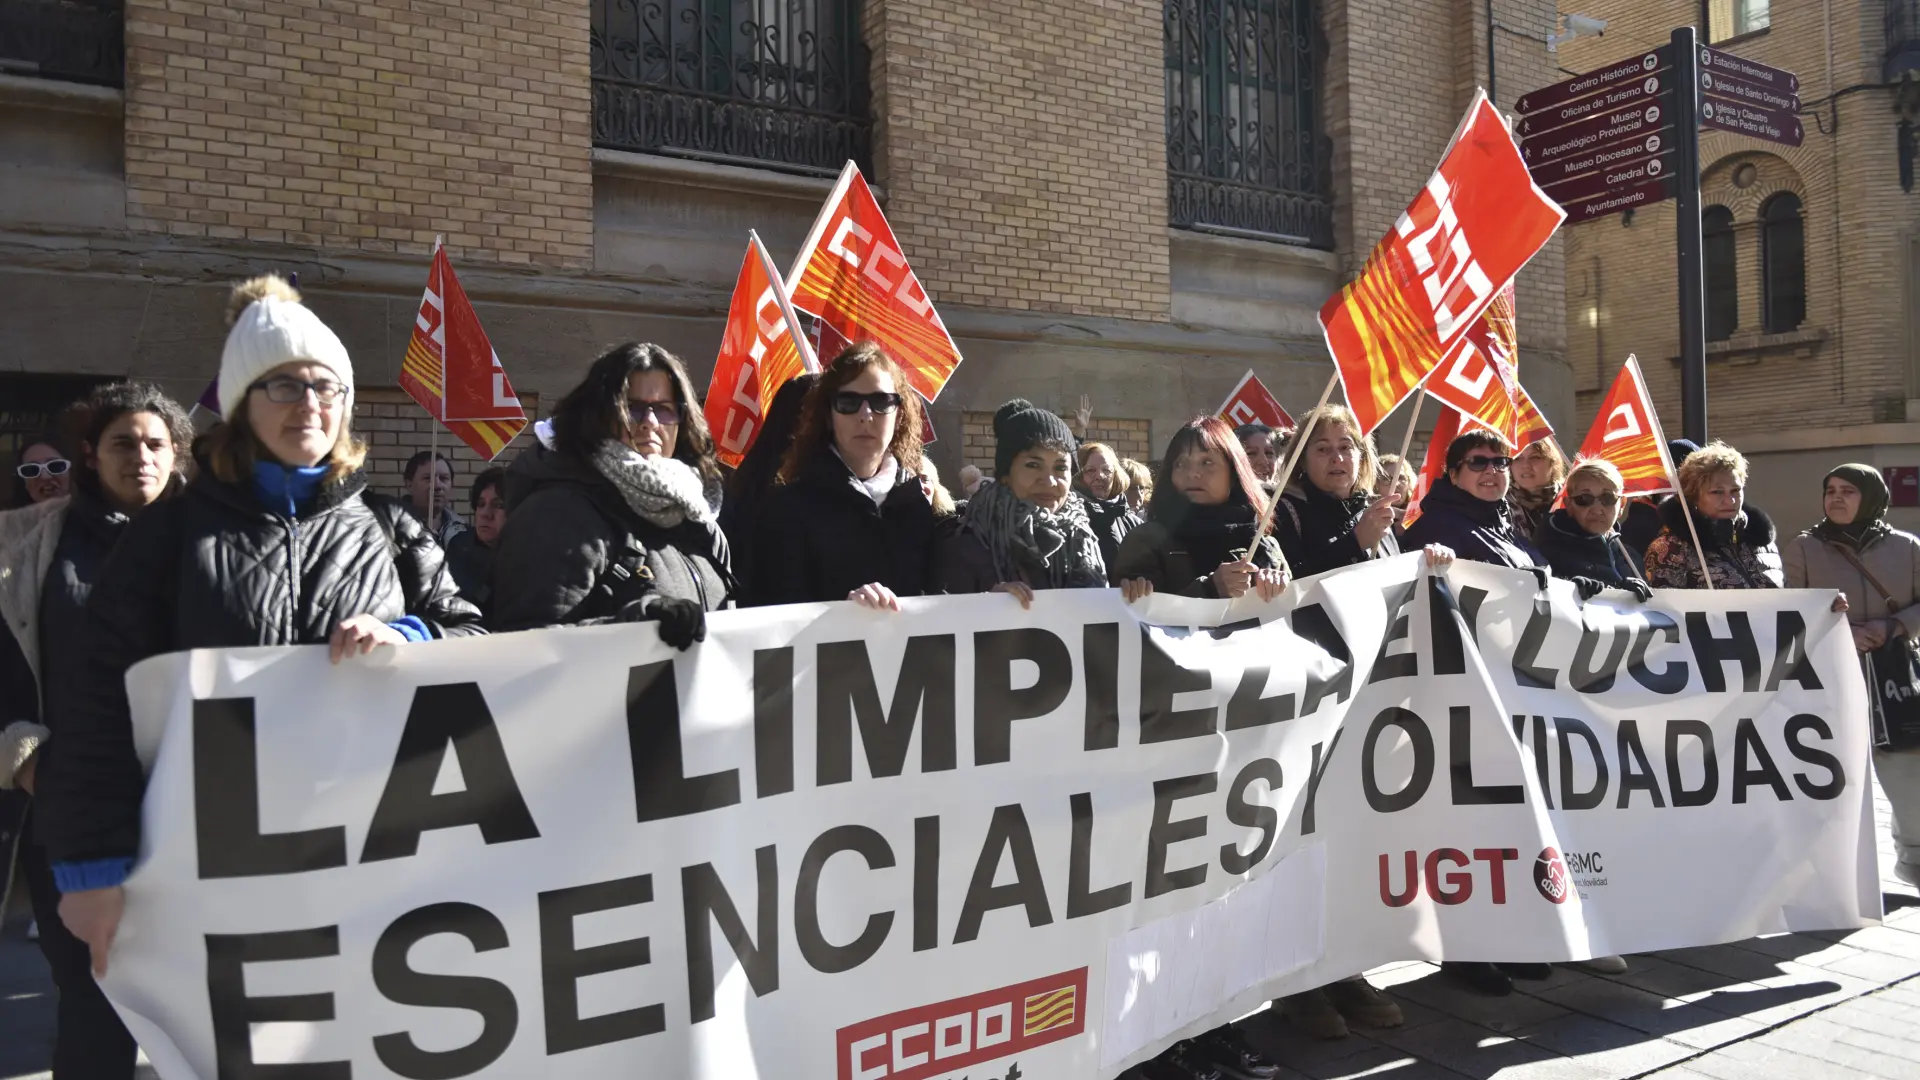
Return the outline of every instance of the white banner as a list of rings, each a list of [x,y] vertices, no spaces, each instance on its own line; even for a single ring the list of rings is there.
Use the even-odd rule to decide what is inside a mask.
[[[394,649],[334,668],[321,647],[202,652],[151,660],[130,675],[142,753],[151,764],[145,839],[105,986],[164,1078],[278,1076],[267,1064],[307,1063],[300,1077],[688,1077],[850,1080],[1028,1076],[1098,1080],[1270,998],[1405,958],[1546,961],[1737,940],[1760,933],[1865,926],[1879,918],[1864,690],[1845,624],[1822,591],[1664,592],[1644,606],[1614,592],[1580,606],[1565,582],[1540,597],[1532,575],[1462,563],[1437,580],[1410,556],[1304,581],[1273,605],[1162,599],[1131,609],[1112,591],[1043,593],[1028,613],[1002,594],[905,601],[901,615],[819,604],[718,614],[703,646],[675,653],[646,625],[546,631]]]

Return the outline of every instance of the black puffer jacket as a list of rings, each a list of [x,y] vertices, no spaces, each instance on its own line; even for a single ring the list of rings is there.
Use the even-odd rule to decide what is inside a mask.
[[[937,548],[944,531],[916,476],[902,467],[891,490],[879,505],[858,485],[851,471],[831,448],[823,446],[790,483],[775,488],[764,500],[755,529],[755,556],[747,592],[751,604],[763,605],[844,600],[853,591],[876,581],[901,596],[919,596],[936,590]]]
[[[1541,565],[1537,551],[1513,528],[1506,500],[1487,501],[1456,487],[1448,476],[1439,477],[1421,503],[1421,516],[1408,528],[1402,542],[1407,551],[1436,543],[1451,548],[1459,559],[1525,569]]]
[[[656,525],[636,514],[613,483],[588,461],[537,445],[516,459],[505,477],[503,493],[510,512],[493,561],[493,593],[487,621],[496,632],[647,618],[653,597],[697,600],[706,612],[732,606],[736,589],[730,572],[726,537],[713,521],[686,520],[669,528]],[[616,561],[643,562],[648,572],[625,582],[609,572]],[[627,549],[629,539],[637,544],[643,555]]]
[[[1355,535],[1355,526],[1371,500],[1371,495],[1361,490],[1344,500],[1337,499],[1304,480],[1286,490],[1275,510],[1273,532],[1293,572],[1302,578],[1377,558],[1389,558],[1400,554],[1399,542],[1390,529],[1372,549],[1362,549]]]
[[[136,757],[124,680],[130,666],[156,655],[192,649],[324,643],[343,619],[366,613],[387,624],[414,615],[438,638],[482,633],[478,611],[458,597],[437,544],[416,521],[402,516],[390,532],[360,498],[367,481],[358,473],[343,483],[324,486],[291,517],[269,506],[253,487],[226,483],[204,468],[182,496],[156,504],[128,525],[89,596],[89,678],[76,694],[37,778],[43,837],[55,864],[131,858],[138,850],[144,775]]]
[[[1108,568],[1110,584],[1113,580],[1111,571],[1116,563],[1119,549],[1126,536],[1143,521],[1142,515],[1130,508],[1124,494],[1108,499],[1098,499],[1080,490],[1080,497],[1086,509],[1090,527],[1098,542],[1104,565]]]
[[[1262,569],[1285,569],[1289,566],[1278,542],[1269,534],[1254,545],[1255,512],[1243,499],[1219,506],[1191,506],[1173,523],[1150,519],[1133,530],[1123,542],[1110,576],[1113,580],[1146,579],[1159,592],[1206,598],[1220,598],[1211,576],[1220,565],[1236,560],[1238,554],[1255,547],[1254,564]]]
[[[1567,509],[1559,509],[1550,515],[1535,536],[1535,545],[1545,557],[1554,575],[1562,578],[1583,577],[1595,579],[1611,587],[1624,587],[1628,580],[1641,580],[1640,566],[1627,549],[1617,531],[1596,537],[1573,520]]]

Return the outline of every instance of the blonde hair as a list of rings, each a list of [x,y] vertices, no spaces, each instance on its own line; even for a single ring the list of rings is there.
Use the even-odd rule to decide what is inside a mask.
[[[1595,457],[1580,457],[1565,478],[1563,490],[1569,500],[1577,483],[1584,479],[1592,478],[1611,488],[1616,495],[1622,496],[1615,504],[1613,521],[1617,524],[1626,513],[1627,501],[1624,497],[1624,477],[1616,466],[1607,459]]]
[[[204,460],[211,473],[223,482],[237,484],[250,479],[254,464],[269,453],[251,428],[244,404],[233,418],[217,426],[196,441],[195,456]],[[302,302],[299,292],[283,278],[270,272],[233,285],[224,313],[224,323],[229,327],[255,302],[271,298],[293,303]],[[362,467],[369,448],[351,433],[353,397],[350,393],[342,402],[343,410],[334,446],[326,462],[329,466],[323,484],[340,484]]]
[[[1693,507],[1707,486],[1718,474],[1725,472],[1738,484],[1744,487],[1748,476],[1748,462],[1736,449],[1719,440],[1715,440],[1689,454],[1679,468],[1679,479],[1684,499],[1689,507]]]
[[[1114,486],[1111,494],[1104,497],[1111,498],[1125,495],[1131,485],[1131,477],[1123,467],[1121,458],[1113,448],[1107,444],[1099,442],[1089,442],[1081,445],[1079,463],[1082,471],[1095,452],[1103,455],[1107,458],[1112,469]]]
[[[1555,441],[1550,438],[1544,438],[1528,444],[1515,453],[1516,458],[1537,447],[1550,464],[1551,481],[1549,485],[1562,485],[1570,477],[1567,460]]]
[[[1120,469],[1128,478],[1129,503],[1143,509],[1152,496],[1154,486],[1151,468],[1145,464],[1133,458],[1121,458]]]
[[[931,459],[923,457],[918,465],[918,474],[927,484],[930,490],[930,503],[936,516],[945,517],[954,515],[957,510],[957,505],[951,493],[942,482],[938,468]]]
[[[1309,449],[1322,424],[1337,424],[1343,427],[1354,440],[1358,456],[1354,488],[1356,492],[1373,492],[1379,473],[1380,459],[1371,435],[1361,435],[1361,425],[1350,408],[1341,404],[1328,404],[1309,411],[1295,429],[1293,437]],[[1287,478],[1283,488],[1306,482],[1306,450],[1302,449],[1291,476]]]

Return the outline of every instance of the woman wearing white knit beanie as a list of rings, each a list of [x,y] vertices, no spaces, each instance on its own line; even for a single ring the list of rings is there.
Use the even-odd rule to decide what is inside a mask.
[[[327,643],[334,662],[384,646],[481,632],[479,611],[459,598],[439,548],[412,517],[380,518],[362,501],[364,446],[350,432],[354,371],[344,345],[281,278],[268,275],[239,285],[233,292],[217,390],[225,422],[196,444],[199,472],[183,496],[160,504],[134,521],[97,580],[87,606],[92,643],[87,680],[37,776],[43,834],[61,894],[61,918],[90,948],[96,972],[104,972],[125,898],[121,887],[139,850],[142,773],[134,749],[124,677],[130,666],[151,656],[188,649]]]

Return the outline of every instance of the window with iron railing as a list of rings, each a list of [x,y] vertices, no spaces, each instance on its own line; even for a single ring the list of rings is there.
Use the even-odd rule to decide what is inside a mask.
[[[1782,192],[1771,197],[1761,207],[1764,331],[1770,334],[1786,333],[1798,328],[1804,320],[1806,309],[1806,286],[1803,208],[1800,198],[1791,192]]]
[[[1706,341],[1727,341],[1738,327],[1738,284],[1736,240],[1732,213],[1726,206],[1709,206],[1702,214],[1703,262]]]
[[[1164,0],[1164,28],[1170,223],[1177,227],[1242,234],[1325,248],[1333,245],[1331,150],[1321,119],[1322,79],[1326,49],[1312,0]]]
[[[826,175],[837,173],[849,158],[868,166],[871,134],[868,53],[858,29],[860,0],[590,0],[594,141],[597,146]]]
[[[117,87],[124,82],[124,17],[122,0],[0,0],[0,73]]]
[[[1920,74],[1920,0],[1885,0],[1886,7],[1884,17],[1886,47],[1883,62],[1883,80],[1889,82],[1898,82],[1905,76]]]

